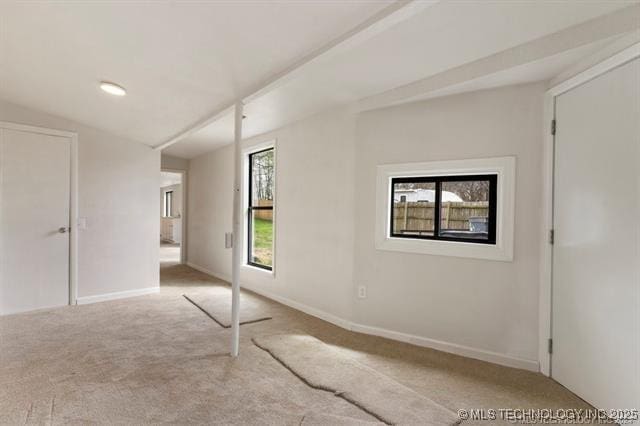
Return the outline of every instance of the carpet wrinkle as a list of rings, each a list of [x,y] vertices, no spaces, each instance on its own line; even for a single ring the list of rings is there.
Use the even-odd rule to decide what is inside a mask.
[[[300,422],[300,426],[329,426],[327,425],[336,426],[378,426],[386,424],[384,423],[358,419],[350,417],[341,416],[313,411],[304,414]]]
[[[341,354],[321,341],[309,335],[271,335],[258,337],[251,339],[255,345],[264,350],[297,377],[310,387],[330,392],[335,396],[344,399],[380,421],[388,425],[403,424],[455,425],[461,422],[453,412],[386,376],[361,364],[351,357]],[[367,390],[377,386],[381,389],[378,393]]]
[[[25,418],[23,422],[23,425],[26,425],[28,422],[31,416],[33,409],[33,402],[31,402],[27,410]]]
[[[55,400],[56,396],[54,395],[51,400],[49,414],[48,421],[49,419],[50,424],[53,423],[54,414],[55,404]]]
[[[345,400],[375,418],[388,425],[392,425],[393,423],[388,422],[375,413],[371,411],[366,407],[363,406],[356,401],[353,401],[344,396],[344,392],[337,391],[329,387],[313,383],[307,380],[304,376],[300,374],[283,360],[266,347],[260,345],[255,338],[251,338],[252,342],[258,347],[268,353],[278,362],[282,365],[294,375],[311,388],[328,392]]]

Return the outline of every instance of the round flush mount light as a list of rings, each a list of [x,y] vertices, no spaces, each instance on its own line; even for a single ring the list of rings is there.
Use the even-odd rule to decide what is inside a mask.
[[[112,95],[119,96],[125,96],[126,94],[126,90],[121,86],[111,82],[106,81],[102,81],[101,83],[100,81],[100,87],[103,91]]]

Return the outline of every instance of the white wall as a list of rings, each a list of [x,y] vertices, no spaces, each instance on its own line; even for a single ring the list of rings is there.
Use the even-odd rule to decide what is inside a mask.
[[[161,154],[161,168],[163,169],[184,170],[188,170],[189,164],[189,160],[172,156],[165,154]]]
[[[189,169],[190,183],[188,187],[187,234],[188,263],[205,269],[224,279],[229,279],[231,272],[231,249],[224,249],[225,232],[230,232],[232,228],[233,170],[233,147],[229,145],[191,160]]]
[[[241,280],[243,285],[316,308],[342,318],[349,318],[351,314],[353,271],[353,154],[354,119],[347,112],[339,110],[318,115],[270,133],[244,141],[244,147],[276,139],[276,254],[275,275],[253,268],[246,267],[241,269]],[[191,160],[190,165],[189,210],[189,262],[228,280],[231,273],[231,250],[224,250],[224,232],[231,230],[232,189],[233,185],[233,146],[228,146]]]
[[[539,236],[541,209],[541,158],[543,135],[543,84],[533,84],[465,94],[365,113],[358,120],[356,171],[356,207],[355,284],[368,286],[368,299],[355,299],[354,321],[358,323],[529,360],[537,360]],[[380,251],[374,247],[376,166],[380,164],[491,157],[513,155],[517,157],[515,233],[514,262],[503,262]]]
[[[140,143],[127,140],[93,128],[9,103],[0,100],[0,120],[78,132],[78,143],[79,217],[87,218],[88,229],[78,231],[78,298],[159,286],[159,263],[158,242],[159,218],[157,214],[160,159],[160,153]]]
[[[276,272],[273,280],[266,272],[242,268],[241,284],[321,315],[348,327],[525,368],[536,368],[538,341],[538,275],[541,184],[542,121],[544,84],[531,84],[465,94],[353,115],[341,110],[320,114],[266,135],[242,142],[244,147],[277,138],[276,223]],[[504,262],[381,251],[374,248],[375,223],[376,165],[383,164],[506,156],[517,156],[515,252],[513,262]],[[189,262],[228,280],[231,273],[231,251],[223,248],[224,232],[231,230],[233,148],[228,146],[191,160]],[[357,285],[367,285],[368,298],[356,299]]]

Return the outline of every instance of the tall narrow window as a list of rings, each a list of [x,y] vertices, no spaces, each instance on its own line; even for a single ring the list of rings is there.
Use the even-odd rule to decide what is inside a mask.
[[[172,217],[172,205],[173,191],[166,191],[164,194],[164,217]]]
[[[248,249],[247,258],[250,265],[270,270],[273,268],[273,232],[274,228],[273,213],[275,178],[274,149],[271,148],[249,154],[248,199]]]

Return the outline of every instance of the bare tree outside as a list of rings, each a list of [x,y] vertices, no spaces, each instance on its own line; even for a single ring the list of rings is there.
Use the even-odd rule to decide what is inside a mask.
[[[258,153],[252,155],[252,175],[253,179],[252,186],[252,193],[255,201],[262,200],[273,200],[274,190],[274,150],[270,150]]]
[[[269,268],[273,266],[273,209],[275,173],[274,150],[270,149],[261,152],[257,152],[250,155],[251,178],[251,207],[257,207],[257,209],[252,209],[250,215],[250,246],[251,250],[250,261],[255,264]]]

